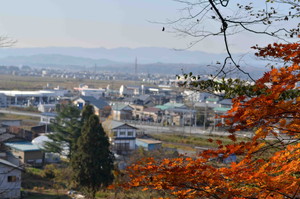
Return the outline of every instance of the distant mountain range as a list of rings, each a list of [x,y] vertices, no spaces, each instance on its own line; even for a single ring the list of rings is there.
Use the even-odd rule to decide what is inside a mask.
[[[112,49],[100,48],[92,48],[70,47],[47,47],[43,48],[4,48],[0,49],[0,59],[9,56],[26,56],[51,54],[62,55],[95,59],[105,59],[112,60],[118,62],[122,62],[133,63],[136,57],[138,58],[138,62],[143,64],[159,62],[166,63],[178,63],[195,64],[204,63],[206,64],[221,58],[221,59],[225,57],[225,55],[219,54],[211,54],[199,51],[176,50],[165,48],[152,47],[138,48],[133,49],[129,48],[116,48]]]
[[[212,54],[199,51],[191,51],[187,50],[181,51],[164,48],[160,48],[150,47],[130,49],[131,48],[117,48],[113,49],[97,48],[65,47],[46,47],[44,48],[0,48],[0,65],[13,65],[17,66],[22,65],[27,65],[33,67],[43,67],[62,68],[78,70],[86,68],[95,67],[110,71],[115,71],[130,72],[127,70],[134,70],[135,59],[137,58],[138,66],[138,72],[153,73],[180,74],[182,70],[186,73],[191,71],[198,74],[209,74],[217,69],[207,65],[214,65],[219,61],[223,61],[227,54]],[[238,61],[242,55],[243,57],[243,63],[247,63],[246,71],[254,74],[261,75],[265,69],[264,67],[258,68],[252,66],[264,66],[255,59],[253,55],[243,55],[235,54],[234,56]]]
[[[122,64],[117,62],[116,62],[106,59],[94,59],[82,57],[69,56],[65,55],[57,54],[35,54],[37,55],[23,56],[10,56],[2,58],[0,58],[0,64],[5,65],[27,65],[35,67],[49,67],[54,66],[52,67],[63,66],[75,66],[82,67],[101,66],[113,65]]]

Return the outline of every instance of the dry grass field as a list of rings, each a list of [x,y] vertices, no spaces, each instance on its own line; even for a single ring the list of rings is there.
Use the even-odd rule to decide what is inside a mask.
[[[119,87],[123,84],[128,85],[132,85],[136,84],[134,81],[129,81],[121,80],[123,81],[115,80],[99,80],[77,79],[72,79],[70,78],[66,79],[60,78],[42,77],[20,76],[6,75],[0,74],[0,90],[37,90],[45,88],[47,84],[48,83],[55,87],[59,86],[64,88],[71,89],[72,89],[79,86],[79,84],[86,84],[90,86],[91,87],[97,88],[101,87],[105,89],[108,84],[110,85],[112,89],[119,89]],[[137,84],[142,84],[143,83],[139,83]]]

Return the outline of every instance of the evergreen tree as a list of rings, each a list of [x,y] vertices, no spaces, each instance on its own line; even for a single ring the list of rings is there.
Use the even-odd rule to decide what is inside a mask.
[[[46,135],[53,141],[51,142],[46,142],[45,145],[45,150],[48,151],[62,154],[64,148],[69,148],[69,152],[68,157],[71,158],[72,152],[72,151],[76,150],[75,148],[77,140],[80,135],[81,131],[81,126],[79,118],[80,118],[80,110],[76,107],[72,105],[64,105],[59,109],[57,117],[55,119],[50,126],[50,127],[53,132],[53,133]]]
[[[86,107],[85,105],[81,115],[81,126],[85,125],[84,124],[84,122],[88,120],[90,116],[94,114],[94,109],[92,105],[86,105]]]
[[[82,128],[81,135],[77,142],[77,150],[71,160],[71,166],[72,166],[75,183],[77,184],[79,189],[85,193],[88,198],[94,198],[96,193],[101,187],[105,187],[112,183],[113,179],[113,173],[112,175],[114,157],[112,153],[110,152],[109,147],[110,146],[108,138],[105,133],[99,121],[99,119],[96,115],[92,114],[87,121],[86,119]],[[84,110],[82,116],[84,117],[88,116]],[[90,108],[86,107],[86,111],[90,110]]]

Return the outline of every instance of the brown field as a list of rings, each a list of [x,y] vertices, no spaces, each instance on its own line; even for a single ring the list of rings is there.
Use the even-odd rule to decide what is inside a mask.
[[[1,74],[3,75],[0,75],[0,90],[37,90],[45,88],[47,84],[48,83],[55,87],[59,86],[64,88],[71,89],[72,89],[79,86],[79,84],[86,84],[90,86],[91,87],[97,88],[101,87],[105,89],[108,84],[110,85],[112,89],[119,89],[119,87],[123,84],[128,85],[132,85],[136,84],[139,85],[143,83],[139,82],[129,81],[121,80],[123,81],[115,80],[99,80],[77,79],[70,79],[72,78],[64,79],[60,78],[42,77],[21,76],[5,75]]]

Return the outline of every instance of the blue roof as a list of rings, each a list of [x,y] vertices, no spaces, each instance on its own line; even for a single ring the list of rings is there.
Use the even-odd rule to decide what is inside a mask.
[[[41,149],[37,146],[33,144],[30,142],[22,141],[24,142],[9,142],[3,143],[7,146],[19,151],[25,151],[23,152],[32,151],[41,151]]]
[[[96,99],[95,97],[91,96],[80,96],[80,98],[84,100],[86,102],[92,105],[93,105],[99,109],[102,109],[109,105],[106,101],[100,98],[101,99]]]

